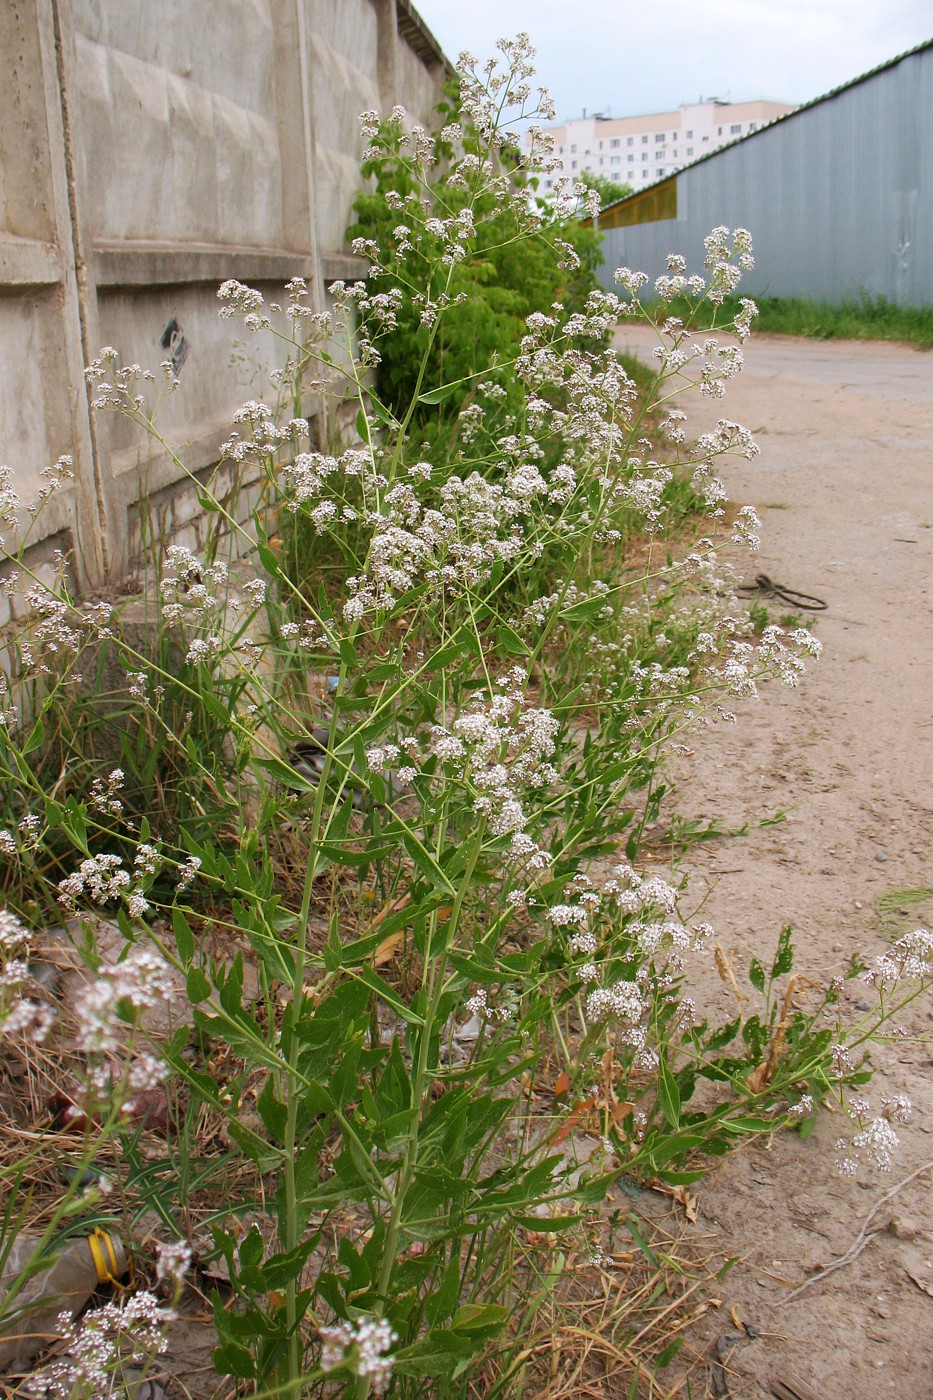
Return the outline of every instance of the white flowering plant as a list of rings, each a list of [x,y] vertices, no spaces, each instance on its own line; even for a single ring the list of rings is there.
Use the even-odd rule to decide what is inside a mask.
[[[758,452],[749,431],[728,419],[691,441],[675,396],[687,386],[718,400],[742,365],[741,350],[656,314],[657,362],[639,387],[610,343],[618,322],[644,315],[642,274],[619,270],[619,290],[531,308],[514,352],[464,372],[444,338],[462,339],[466,277],[509,209],[509,249],[544,248],[561,278],[578,270],[577,253],[533,201],[502,123],[529,114],[531,49],[523,35],[484,68],[463,56],[461,106],[468,123],[430,137],[398,113],[362,118],[391,240],[362,244],[372,275],[331,289],[328,307],[298,278],[278,304],[234,279],[220,287],[221,315],[286,350],[266,395],[242,407],[213,482],[187,471],[212,529],[202,551],[153,540],[155,643],[147,649],[111,605],[81,603],[68,592],[65,562],[43,583],[14,536],[8,564],[29,582],[0,699],[0,769],[8,781],[0,854],[12,907],[112,914],[127,940],[126,959],[99,972],[97,1000],[78,1003],[88,1055],[113,1056],[115,1024],[182,981],[192,1022],[150,1050],[173,1080],[178,1125],[212,1114],[261,1180],[253,1200],[231,1203],[212,1231],[236,1304],[216,1298],[217,1368],[264,1394],[422,1395],[427,1384],[459,1395],[477,1367],[500,1365],[525,1287],[524,1236],[592,1230],[619,1174],[684,1182],[749,1135],[810,1124],[823,1098],[867,1081],[865,1049],[887,1018],[929,982],[929,934],[872,971],[880,1010],[852,1028],[834,1020],[843,990],[834,986],[802,1010],[786,931],[768,974],[754,961],[748,977],[762,1008],[711,1028],[696,1007],[695,971],[713,931],[682,913],[683,891],[643,870],[643,831],[661,810],[666,756],[688,726],[731,722],[730,697],[754,697],[765,678],[793,686],[819,645],[807,630],[750,632],[715,537],[757,547],[753,509],[726,514],[719,460]],[[711,233],[702,277],[673,255],[654,295],[723,301],[753,256],[747,231]],[[158,427],[146,375],[107,347],[88,369],[98,411],[118,411],[172,452]],[[883,1165],[905,1106],[892,1100],[877,1117],[858,1099],[851,1147]],[[11,925],[2,1033],[44,1034],[17,967],[17,926]],[[664,538],[671,482],[687,481],[706,531],[684,548]],[[412,311],[417,359],[388,394],[371,373]],[[110,679],[92,723],[81,657]],[[732,329],[744,341],[754,308],[744,303]],[[529,165],[547,164],[546,138],[538,131]],[[6,483],[0,513],[12,517],[16,503]]]

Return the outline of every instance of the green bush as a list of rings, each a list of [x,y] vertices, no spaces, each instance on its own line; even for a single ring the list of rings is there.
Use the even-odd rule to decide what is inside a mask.
[[[602,261],[599,235],[573,218],[558,218],[533,193],[538,181],[523,168],[518,149],[507,142],[494,150],[497,179],[489,181],[490,149],[455,97],[438,108],[444,124],[436,132],[412,142],[400,121],[384,121],[373,134],[361,174],[374,185],[355,199],[356,223],[347,231],[356,248],[376,258],[378,291],[398,290],[397,329],[380,347],[376,384],[380,398],[401,420],[425,384],[453,387],[434,407],[421,402],[416,417],[423,423],[438,413],[455,414],[470,396],[478,376],[497,378],[513,394],[510,368],[518,354],[529,314],[550,312],[556,302],[568,312],[581,311],[590,292],[597,287],[596,270]],[[452,220],[464,216],[461,258],[449,245],[439,259],[444,237],[432,231],[432,220]],[[448,307],[438,323],[425,324],[432,305]],[[504,187],[526,200],[502,196]]]

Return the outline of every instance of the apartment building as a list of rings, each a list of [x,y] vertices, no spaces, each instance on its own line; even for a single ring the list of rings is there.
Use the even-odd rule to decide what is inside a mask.
[[[682,106],[676,111],[618,118],[594,114],[545,129],[554,137],[556,155],[563,163],[563,174],[576,177],[585,172],[632,185],[636,190],[666,176],[794,110],[792,105],[762,100],[739,103],[725,103],[713,98]],[[542,192],[546,195],[553,186],[555,175],[542,181]]]

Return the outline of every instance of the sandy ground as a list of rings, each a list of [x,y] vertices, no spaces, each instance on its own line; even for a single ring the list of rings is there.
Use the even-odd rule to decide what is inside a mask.
[[[877,911],[876,901],[894,891],[933,885],[933,356],[899,345],[814,342],[754,336],[746,351],[746,369],[721,402],[688,396],[689,430],[702,431],[722,415],[751,427],[763,453],[755,462],[735,462],[723,473],[732,500],[756,505],[764,523],[761,553],[740,562],[749,580],[759,572],[829,601],[815,628],[826,650],[797,693],[772,685],[759,703],[742,707],[737,726],[718,726],[679,767],[673,808],[686,817],[718,818],[733,828],[786,809],[786,824],[751,829],[747,837],[691,847],[684,864],[690,878],[688,907],[706,897],[704,913],[743,967],[754,952],[766,960],[785,921],[794,926],[798,970],[820,976],[841,970],[854,950],[878,953],[893,937],[921,924],[933,927],[933,900],[904,913]],[[891,1173],[852,1181],[833,1171],[839,1122],[826,1114],[809,1142],[785,1133],[769,1147],[738,1153],[701,1185],[698,1230],[737,1263],[718,1288],[723,1306],[696,1341],[699,1348],[719,1346],[725,1367],[709,1370],[708,1394],[751,1400],[777,1395],[785,1400],[861,1400],[880,1395],[912,1400],[933,1396],[933,1170],[905,1186],[875,1215],[870,1227],[885,1226],[853,1262],[786,1303],[791,1289],[850,1248],[875,1201],[933,1156],[933,1041],[881,1045],[872,1055],[879,1074],[867,1092],[876,1101],[882,1089],[902,1090],[914,1101],[914,1115]],[[728,1315],[734,1304],[761,1336],[730,1347],[719,1338],[736,1331]],[[930,1037],[932,996],[914,1006],[906,1026],[919,1037]],[[644,331],[625,329],[617,343],[643,354],[655,343]],[[788,609],[764,599],[774,621]]]

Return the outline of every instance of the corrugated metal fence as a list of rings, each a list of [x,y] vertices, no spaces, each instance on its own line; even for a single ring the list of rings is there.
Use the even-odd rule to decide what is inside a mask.
[[[756,269],[742,280],[748,295],[800,296],[837,302],[863,293],[909,306],[933,306],[933,42],[685,170],[676,175],[676,217],[610,229],[605,232],[603,281],[610,287],[613,269],[622,265],[659,275],[670,251],[685,254],[690,272],[702,269],[704,236],[716,225],[750,228],[755,243]]]

